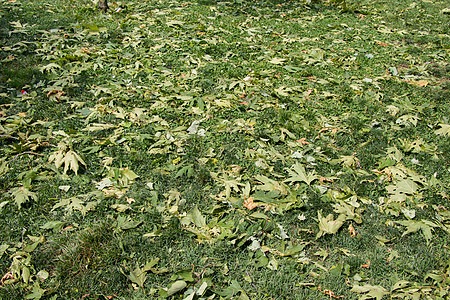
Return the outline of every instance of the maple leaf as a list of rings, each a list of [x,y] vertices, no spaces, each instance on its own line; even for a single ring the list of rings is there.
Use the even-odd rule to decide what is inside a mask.
[[[77,176],[77,174],[79,167],[79,162],[85,166],[86,166],[86,164],[83,160],[77,153],[72,150],[69,150],[65,155],[63,160],[64,164],[64,174],[66,174],[69,167]]]
[[[445,135],[450,136],[450,125],[448,124],[441,123],[438,125],[442,128],[436,130],[435,133],[439,135]]]
[[[65,142],[60,142],[58,145],[58,150],[51,154],[48,160],[51,164],[52,161],[57,169],[64,163],[64,174],[66,174],[69,168],[77,175],[79,167],[79,162],[85,166],[87,165],[80,156],[74,151],[70,149]]]
[[[134,220],[129,216],[127,216],[119,215],[117,219],[117,228],[119,232],[126,230],[133,229],[141,225],[142,221],[138,221]]]
[[[144,268],[140,268],[137,264],[135,269],[130,271],[128,275],[123,269],[120,270],[122,274],[124,274],[128,279],[142,288],[147,278],[147,272]]]
[[[403,180],[397,183],[397,187],[396,190],[398,193],[413,194],[417,191],[418,187],[418,186],[414,181],[407,179],[408,180]]]
[[[79,210],[84,217],[88,211],[94,210],[95,206],[100,202],[98,201],[86,201],[92,198],[102,199],[103,193],[99,191],[95,191],[90,193],[76,196],[60,200],[60,201],[53,206],[52,211],[53,211],[61,207],[65,207],[65,210],[70,214],[75,210]]]
[[[346,217],[344,214],[340,214],[336,220],[334,220],[334,218],[333,214],[329,214],[327,217],[323,217],[322,212],[323,211],[318,211],[319,230],[320,230],[316,237],[316,239],[320,238],[322,235],[329,234],[335,234],[341,227],[344,223],[346,219]]]
[[[320,178],[320,176],[314,175],[314,172],[306,174],[305,168],[301,164],[297,163],[296,164],[291,167],[293,168],[287,169],[291,177],[283,181],[286,182],[304,182],[310,185],[312,181],[313,181]]]
[[[432,237],[432,229],[440,226],[428,220],[414,221],[416,220],[407,220],[405,221],[397,221],[395,222],[406,227],[408,229],[401,235],[404,236],[410,233],[414,233],[420,230],[421,230],[427,242],[428,245]]]
[[[225,188],[225,194],[227,199],[230,199],[231,195],[231,191],[233,190],[238,193],[240,192],[240,186],[244,186],[245,185],[239,181],[241,181],[241,177],[228,176],[224,173],[222,177],[218,177],[218,174],[216,173],[211,172],[212,178],[220,182]]]
[[[340,159],[339,160],[342,164],[348,167],[355,167],[359,165],[359,159],[354,156],[355,155],[350,155],[348,156],[342,155]]]
[[[267,192],[261,191],[255,191],[255,193],[253,195],[254,200],[257,200],[269,205],[279,204],[278,203],[278,197],[280,196],[280,192],[278,191],[271,191]]]
[[[27,202],[30,198],[34,200],[35,201],[37,201],[37,197],[35,193],[30,191],[28,188],[24,187],[17,187],[10,190],[9,193],[13,196],[14,200],[20,210],[22,204]]]
[[[50,63],[50,64],[43,66],[40,69],[41,72],[43,73],[47,72],[52,73],[56,73],[57,68],[58,69],[62,69],[63,68],[59,65],[55,63]]]
[[[284,195],[287,195],[287,191],[285,186],[284,186],[278,182],[267,177],[263,175],[258,175],[254,177],[256,178],[255,179],[263,183],[263,185],[259,185],[258,184],[257,189],[264,191],[277,191]]]
[[[351,291],[360,294],[365,294],[359,298],[361,299],[359,300],[367,299],[371,299],[376,298],[377,300],[381,300],[388,292],[386,289],[381,286],[374,286],[367,284],[363,286],[355,285],[354,284],[351,290]]]
[[[197,207],[198,206],[194,206],[194,207],[188,214],[190,217],[192,221],[196,226],[201,228],[206,226],[206,220]]]

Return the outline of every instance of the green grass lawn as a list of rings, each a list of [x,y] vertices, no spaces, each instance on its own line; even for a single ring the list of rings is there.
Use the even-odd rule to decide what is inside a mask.
[[[450,34],[450,5],[444,0],[252,1],[174,0],[110,1],[108,12],[99,11],[92,0],[0,0],[0,255],[0,299],[446,299],[450,296],[449,213],[450,159]]]

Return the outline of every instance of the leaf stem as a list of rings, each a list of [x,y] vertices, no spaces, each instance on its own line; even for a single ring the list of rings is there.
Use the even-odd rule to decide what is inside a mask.
[[[14,160],[19,156],[26,154],[34,155],[43,156],[45,155],[38,153],[37,153],[30,151],[25,151],[27,152],[23,152],[16,155],[15,156],[13,160]]]

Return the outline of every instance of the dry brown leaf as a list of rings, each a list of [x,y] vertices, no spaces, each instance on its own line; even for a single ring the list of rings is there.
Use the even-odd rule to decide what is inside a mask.
[[[367,263],[360,266],[363,268],[369,268],[370,266],[370,260],[367,260]]]
[[[252,197],[248,197],[248,198],[244,200],[243,205],[246,208],[250,210],[252,210],[257,207],[258,207],[258,204],[257,204],[253,202],[254,198]]]
[[[321,176],[319,179],[320,184],[321,183],[328,182],[333,182],[333,180],[331,179],[329,179],[325,177]]]
[[[65,92],[60,90],[52,90],[48,92],[47,95],[48,98],[55,97],[59,100],[61,97],[61,96],[65,95]]]
[[[305,145],[310,144],[310,143],[306,141],[306,138],[302,138],[296,141],[299,142],[303,145]]]
[[[322,290],[321,285],[320,287],[319,285],[318,290],[321,292],[330,297],[330,299],[335,299],[346,298],[343,296],[336,296],[336,295],[333,291],[326,289]]]

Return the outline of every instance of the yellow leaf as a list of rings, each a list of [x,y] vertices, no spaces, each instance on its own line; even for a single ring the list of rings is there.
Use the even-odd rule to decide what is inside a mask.
[[[351,237],[356,237],[356,231],[351,223],[348,228],[349,232]]]

